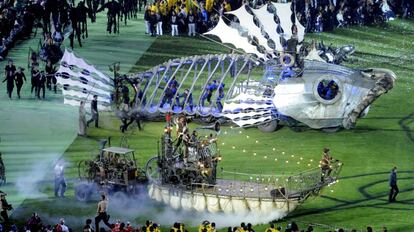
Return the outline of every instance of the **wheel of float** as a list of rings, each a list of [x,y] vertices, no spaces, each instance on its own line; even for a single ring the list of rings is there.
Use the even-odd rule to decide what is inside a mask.
[[[119,204],[122,207],[127,207],[128,202],[128,198],[127,194],[121,191],[117,191],[113,193],[111,197],[112,199],[112,201],[116,201],[118,205]]]
[[[145,168],[145,173],[147,178],[149,182],[155,182],[159,181],[160,177],[160,172],[158,164],[158,157],[156,156],[147,161]]]
[[[268,122],[263,124],[258,125],[258,129],[263,132],[273,132],[277,130],[278,124],[278,120],[272,120]]]
[[[82,202],[86,202],[90,200],[91,200],[92,192],[93,187],[89,184],[81,184],[76,186],[75,187],[75,196],[77,200]]]
[[[302,132],[308,129],[307,127],[298,123],[292,123],[288,125],[290,126],[289,127],[292,131],[297,132]]]
[[[90,170],[88,166],[89,165],[88,161],[84,160],[78,163],[78,175],[80,179],[84,180],[89,178],[90,176]]]
[[[321,130],[326,133],[334,133],[339,131],[343,128],[339,126],[335,127],[322,128]]]

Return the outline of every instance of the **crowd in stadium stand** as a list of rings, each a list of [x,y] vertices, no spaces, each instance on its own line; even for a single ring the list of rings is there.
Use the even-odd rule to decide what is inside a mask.
[[[77,6],[70,4],[65,0],[32,0],[28,1],[22,0],[0,0],[0,61],[4,59],[9,51],[18,40],[29,38],[33,33],[35,37],[39,27],[42,31],[43,39],[39,53],[40,58],[45,62],[50,58],[54,64],[60,59],[62,54],[60,48],[65,36],[70,38],[70,45],[73,50],[73,39],[77,39],[81,48],[81,38],[87,37],[87,21],[88,13],[91,18],[93,17],[88,8],[84,6],[84,2],[80,1]]]
[[[392,20],[398,15],[404,18],[413,16],[414,3],[406,0],[400,1],[390,0],[392,1],[382,0],[361,0],[357,1],[341,0],[305,0],[303,1],[297,1],[296,7],[297,17],[301,23],[301,24],[305,26],[307,32],[315,32],[330,31],[337,27],[343,27],[349,25],[365,25],[378,24],[390,20]]]
[[[43,53],[48,53],[54,59],[60,55],[57,49],[53,50],[53,45],[60,45],[65,36],[70,38],[70,46],[74,47],[73,41],[77,38],[80,48],[82,45],[81,40],[88,36],[87,27],[87,17],[94,23],[96,18],[96,13],[107,9],[108,24],[107,32],[119,33],[120,21],[127,23],[127,19],[136,18],[138,10],[145,6],[144,18],[146,25],[146,32],[152,36],[168,34],[174,36],[186,34],[193,37],[198,33],[203,33],[213,28],[217,23],[220,16],[224,16],[226,20],[237,20],[223,13],[239,8],[243,4],[248,4],[252,7],[257,8],[269,2],[264,0],[155,0],[150,2],[146,0],[94,1],[90,0],[73,2],[60,0],[37,0],[33,1],[11,0],[0,0],[0,62],[4,58],[17,40],[30,37],[33,29],[42,28],[44,37]],[[349,25],[366,25],[384,22],[399,17],[406,18],[414,16],[414,2],[410,0],[361,0],[357,1],[345,0],[295,0],[294,4],[297,17],[306,28],[306,32],[314,32],[329,31],[336,27],[343,27]],[[282,3],[287,0],[277,0]]]
[[[296,0],[295,3],[297,19],[306,27],[306,32],[316,32],[329,31],[336,27],[343,27],[349,25],[368,25],[381,23],[399,17],[406,18],[414,16],[414,2],[407,0],[352,0]],[[152,36],[163,35],[167,32],[174,36],[185,34],[189,36],[193,36],[197,33],[203,33],[213,28],[217,23],[220,16],[224,16],[226,20],[234,20],[231,16],[223,14],[226,12],[237,9],[243,4],[247,4],[257,9],[269,1],[259,0],[250,1],[232,0],[221,0],[217,1],[211,0],[200,1],[192,0],[155,0],[152,4],[147,6],[145,13],[146,28],[146,32]],[[278,2],[287,2],[282,0]]]
[[[37,213],[33,213],[31,217],[22,225],[11,224],[11,226],[7,226],[0,224],[0,232],[70,232],[75,230],[70,225],[67,225],[64,218],[59,219],[55,225],[45,224]],[[158,223],[147,220],[142,226],[136,226],[128,222],[123,222],[118,220],[113,224],[111,224],[111,228],[100,228],[98,232],[162,232],[161,228]],[[303,228],[299,228],[298,224],[293,221],[288,223],[285,228],[271,222],[267,227],[264,232],[311,232],[319,226],[308,225]],[[237,225],[226,228],[228,232],[254,232],[256,231],[251,223],[243,222]],[[198,228],[198,232],[215,232],[219,229],[216,228],[216,223],[207,221],[203,221]],[[187,232],[189,231],[183,223],[175,222],[168,230],[171,232]],[[86,219],[82,229],[83,232],[95,232],[92,219]],[[323,229],[319,227],[318,230],[344,232],[345,230],[341,228]],[[373,228],[369,225],[364,231],[369,232],[373,232]],[[385,232],[388,231],[386,227],[382,227],[376,231]],[[347,231],[355,232],[358,230],[352,229]],[[80,227],[78,224],[76,227]]]
[[[6,0],[4,1],[0,1],[0,61],[2,61],[7,54],[10,48],[12,48],[17,40],[25,38],[30,36],[32,30],[33,24],[33,18],[31,13],[25,8],[21,6],[14,6],[14,1],[10,0]]]

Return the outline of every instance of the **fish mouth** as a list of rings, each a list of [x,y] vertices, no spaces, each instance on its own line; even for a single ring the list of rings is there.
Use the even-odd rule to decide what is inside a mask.
[[[388,69],[378,68],[371,68],[367,69],[361,70],[361,73],[364,77],[369,78],[375,79],[386,78],[392,79],[394,82],[397,78],[396,74],[392,71]]]

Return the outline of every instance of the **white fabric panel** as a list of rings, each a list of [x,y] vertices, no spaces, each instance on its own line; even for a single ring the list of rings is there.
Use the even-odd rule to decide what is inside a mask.
[[[292,11],[291,8],[291,3],[276,3],[272,2],[272,4],[276,7],[277,11],[276,12],[280,20],[280,23],[284,31],[284,38],[287,40],[291,38],[292,34],[291,28],[293,24],[291,20]],[[295,15],[297,30],[298,28],[298,40],[301,41],[304,39],[304,35],[305,29],[300,23],[296,16],[297,15]]]
[[[80,100],[70,99],[64,99],[64,104],[69,105],[76,106],[80,106]],[[111,109],[112,108],[108,106],[104,106],[100,104],[98,104],[98,110],[101,111],[110,111]],[[87,102],[85,107],[88,112],[90,108],[89,105],[90,102],[86,101]]]
[[[265,56],[257,51],[256,47],[252,45],[248,42],[247,38],[241,36],[237,30],[226,25],[222,18],[220,18],[218,24],[211,30],[203,34],[206,35],[214,35],[220,38],[221,42],[224,43],[228,43],[232,44],[237,48],[239,48],[243,50],[247,53],[255,54],[256,55],[260,58],[266,59],[265,58]]]
[[[271,118],[270,116],[266,117],[262,117],[258,119],[254,119],[244,120],[234,121],[234,123],[238,126],[243,128],[244,127],[250,127],[252,126],[261,124],[268,120],[272,119]]]
[[[265,114],[270,112],[270,110],[265,110],[267,111],[262,111],[258,112],[252,111],[248,113],[239,113],[235,114],[227,113],[223,113],[224,116],[230,119],[240,118],[248,116],[248,117],[259,116],[263,116]]]
[[[65,50],[64,57],[63,55],[62,61],[66,60],[69,64],[74,64],[79,67],[81,67],[88,70],[89,72],[94,73],[95,73],[100,77],[110,83],[112,82],[111,78],[99,71],[93,66],[87,63],[82,59],[81,58],[77,58],[74,54],[66,50]],[[67,55],[67,59],[65,56],[65,55]],[[71,61],[71,63],[70,63],[67,61]]]
[[[94,95],[94,93],[105,96],[106,101],[109,103],[111,98],[111,96],[110,92],[98,88],[94,88],[93,85],[90,85],[84,84],[80,82],[69,79],[61,79],[59,82],[60,85],[68,84],[70,89],[73,91],[78,92],[75,90],[71,88],[76,87],[83,89],[84,88],[86,89],[88,93],[91,93],[91,95]],[[100,97],[102,97],[101,95]]]
[[[83,84],[80,79],[80,77],[87,79],[88,83],[88,85],[94,86],[98,86],[109,91],[110,91],[114,88],[112,86],[108,84],[94,78],[90,75],[84,75],[80,72],[75,72],[69,68],[67,67],[60,66],[57,72],[59,73],[63,73],[65,72],[72,76],[72,77],[75,82],[79,82],[79,84]],[[59,82],[61,80],[69,80],[64,78],[59,78]]]
[[[259,104],[260,102],[264,102],[270,100],[267,98],[250,94],[243,93],[228,101],[227,100],[223,106],[222,115],[230,119],[236,124],[241,127],[256,125],[260,124],[268,120],[271,120],[270,110],[266,108],[274,106],[262,103],[264,104]],[[224,113],[227,111],[233,111],[237,109],[254,109],[249,112],[240,112],[236,114],[232,113]],[[243,102],[237,103],[241,100],[252,100],[258,103],[248,103]],[[261,108],[266,109],[258,112],[253,111]],[[242,120],[243,117],[251,117],[246,120]],[[240,117],[240,120],[235,121],[233,120]],[[267,117],[263,115],[268,114]],[[258,118],[252,118],[256,116]]]
[[[269,47],[267,43],[267,39],[262,35],[260,28],[255,25],[253,18],[253,16],[246,11],[246,5],[242,5],[241,7],[234,11],[226,12],[226,14],[232,14],[236,16],[239,19],[240,25],[248,30],[249,35],[254,36],[258,39],[259,44],[263,46],[270,52],[274,50]]]
[[[77,86],[81,88],[94,89],[96,92],[101,91],[102,94],[105,94],[109,96],[112,90],[113,90],[112,86],[103,84],[102,82],[98,81],[93,78],[89,76],[87,76],[74,72],[68,68],[64,67],[60,67],[58,71],[58,73],[62,73],[64,72],[68,73],[71,77],[68,79],[62,77],[58,77],[57,79],[59,84],[68,84],[72,86]],[[87,80],[88,82],[89,83],[85,84],[80,80],[79,76],[81,76]]]
[[[113,90],[112,82],[111,78],[99,71],[93,66],[88,64],[82,59],[77,57],[72,53],[66,50],[63,57],[62,56],[61,64],[57,72],[57,82],[61,85],[68,85],[68,91],[62,88],[62,92],[64,96],[64,104],[67,104],[75,106],[79,106],[79,101],[82,100],[88,103],[92,100],[94,94],[98,94],[98,108],[101,110],[110,110],[111,98],[111,94]],[[80,70],[77,73],[68,67],[63,66],[64,63],[75,66]],[[72,76],[68,79],[63,78],[58,75],[64,72]],[[81,82],[80,77],[84,78],[88,81],[88,85]],[[91,75],[86,75],[81,73],[83,69],[88,71]],[[87,93],[83,93],[83,89],[86,89]]]
[[[89,93],[90,92],[84,93],[80,91],[72,90],[68,90],[62,89],[62,91],[66,97],[67,96],[76,97],[76,98],[83,99],[92,100],[93,98],[93,94]],[[110,98],[108,98],[98,97],[98,101],[100,102],[104,102],[108,104],[110,104],[111,103]]]
[[[281,51],[283,51],[283,48],[280,42],[280,36],[277,32],[276,29],[278,25],[275,22],[272,14],[267,11],[267,6],[265,5],[258,9],[252,9],[253,12],[260,21],[262,25],[264,30],[268,33],[269,37],[273,40],[275,44],[276,50]]]

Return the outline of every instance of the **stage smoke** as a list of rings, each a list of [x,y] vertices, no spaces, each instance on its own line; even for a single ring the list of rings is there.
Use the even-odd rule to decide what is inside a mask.
[[[58,155],[53,155],[55,162],[50,162],[50,159],[47,160],[39,159],[31,165],[31,170],[26,170],[22,176],[16,178],[15,184],[19,196],[22,196],[22,198],[38,198],[47,197],[46,194],[42,193],[42,190],[40,186],[42,186],[41,182],[49,182],[54,180],[54,167],[57,162],[62,163],[67,169],[68,165],[68,162],[66,162],[62,159],[59,159]]]
[[[185,224],[188,226],[198,226],[205,220],[216,223],[217,228],[222,228],[232,226],[239,226],[241,222],[256,224],[265,224],[283,217],[287,215],[283,212],[277,211],[273,211],[270,213],[262,214],[249,212],[245,214],[233,214],[200,212],[180,210],[176,210],[164,204],[156,202],[147,196],[147,191],[143,190],[141,195],[129,197],[121,193],[117,193],[109,197],[110,206],[109,207],[109,214],[111,214],[111,223],[114,223],[118,219],[124,222],[128,221],[133,222],[137,217],[142,219],[138,220],[143,223],[143,220],[151,220],[156,223],[169,227],[173,225],[176,222],[180,222]]]

